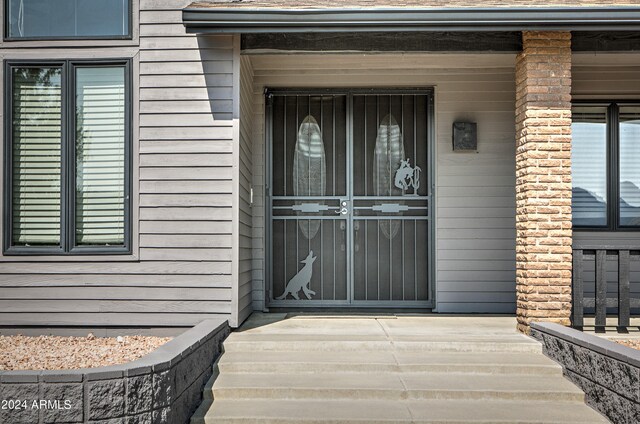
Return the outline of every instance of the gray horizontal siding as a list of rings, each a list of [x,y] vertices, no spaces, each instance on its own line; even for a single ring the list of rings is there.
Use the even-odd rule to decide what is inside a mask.
[[[252,109],[253,113],[251,121],[252,125],[251,130],[253,139],[252,146],[252,185],[254,189],[254,195],[252,209],[252,288],[253,310],[264,310],[266,306],[266,282],[265,277],[266,267],[265,246],[266,242],[265,235],[265,182],[267,178],[265,174],[265,107],[263,87],[255,84],[255,68],[251,89],[253,101]]]
[[[141,327],[189,327],[204,320],[209,319],[213,316],[210,312],[204,313],[184,313],[185,308],[179,313],[169,313],[161,311],[157,313],[147,312],[115,312],[103,311],[99,313],[91,312],[49,312],[44,317],[42,312],[14,312],[8,313],[0,312],[0,322],[7,326],[44,326],[48,327],[61,326],[79,326],[95,327],[114,326]],[[219,314],[216,316],[224,316],[229,314]]]
[[[235,289],[233,275],[233,158],[234,147],[233,96],[234,45],[232,36],[200,37],[186,34],[180,18],[181,9],[190,2],[185,0],[141,0],[140,5],[140,31],[139,48],[132,48],[136,63],[135,88],[137,129],[133,139],[136,144],[134,194],[136,247],[133,258],[102,259],[98,257],[76,260],[48,258],[46,262],[33,258],[28,262],[6,258],[0,266],[0,325],[75,325],[180,326],[191,325],[214,315],[232,316],[232,300]],[[93,57],[121,57],[120,50],[93,48]],[[52,50],[41,50],[40,57],[60,55]]]
[[[252,121],[253,113],[253,70],[249,58],[242,57],[240,69],[239,91],[240,99],[239,146],[238,191],[238,235],[237,233],[239,254],[238,263],[238,317],[240,323],[253,311],[252,284],[252,205],[251,201],[253,157]]]

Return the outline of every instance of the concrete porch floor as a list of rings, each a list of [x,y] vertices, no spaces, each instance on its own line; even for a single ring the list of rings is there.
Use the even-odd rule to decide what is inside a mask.
[[[192,423],[385,423],[398,422],[433,423],[583,423],[608,422],[604,418],[584,404],[584,394],[562,376],[561,367],[542,355],[539,342],[517,332],[514,317],[471,315],[466,316],[424,315],[261,314],[256,313],[224,342],[224,353],[216,365],[214,375],[205,388],[205,401],[192,419]]]

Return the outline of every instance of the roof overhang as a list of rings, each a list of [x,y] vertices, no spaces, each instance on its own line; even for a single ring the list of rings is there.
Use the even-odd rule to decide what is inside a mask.
[[[412,8],[320,9],[283,9],[263,8],[259,9],[211,7],[188,7],[183,10],[183,21],[188,33],[290,33],[315,32],[429,31],[521,31],[525,30],[600,31],[640,31],[640,7],[575,7],[561,8],[557,7],[535,8],[446,8],[440,9]]]

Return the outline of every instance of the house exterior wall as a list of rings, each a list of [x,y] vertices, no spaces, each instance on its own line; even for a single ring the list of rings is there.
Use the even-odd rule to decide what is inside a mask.
[[[435,227],[436,231],[436,299],[438,312],[479,312],[506,313],[515,311],[515,153],[514,104],[515,100],[514,55],[399,54],[341,55],[326,54],[322,55],[251,55],[254,73],[253,87],[254,99],[253,135],[254,227],[254,307],[261,310],[264,280],[264,198],[264,87],[435,87],[436,135]],[[479,124],[479,153],[453,153],[452,148],[452,123],[457,120],[470,120]]]
[[[5,42],[0,45],[1,59],[108,58],[132,58],[133,116],[132,232],[133,246],[131,255],[92,256],[0,257],[0,326],[38,325],[43,326],[85,325],[90,326],[189,326],[213,316],[229,316],[231,325],[238,324],[238,308],[243,307],[242,317],[247,315],[247,297],[237,299],[238,258],[247,256],[237,252],[247,244],[234,245],[234,225],[239,228],[237,214],[238,192],[234,190],[234,158],[239,155],[237,128],[239,109],[234,70],[239,70],[239,42],[234,36],[200,37],[186,34],[180,11],[190,2],[186,0],[134,0],[134,40],[118,41],[65,41]]]
[[[189,0],[134,0],[133,39],[117,41],[70,41],[0,42],[1,59],[72,59],[131,58],[133,76],[132,254],[128,255],[88,256],[0,256],[0,326],[189,326],[213,316],[228,317],[232,326],[238,326],[252,310],[264,310],[265,264],[265,132],[264,87],[435,87],[435,207],[434,214],[436,311],[441,312],[513,313],[516,308],[516,208],[515,55],[511,54],[278,54],[242,55],[239,35],[198,36],[185,33],[181,12]],[[640,98],[640,61],[631,54],[578,60],[573,77],[573,98]],[[478,153],[452,152],[451,127],[454,121],[478,122]],[[638,240],[637,233],[575,233],[574,242],[609,242],[630,244]],[[633,263],[631,280],[640,280],[640,264]],[[615,279],[613,267],[608,278]]]

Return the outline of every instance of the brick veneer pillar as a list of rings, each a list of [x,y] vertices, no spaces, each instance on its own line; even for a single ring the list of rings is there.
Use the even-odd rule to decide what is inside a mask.
[[[516,268],[517,312],[518,330],[528,333],[530,321],[552,321],[567,325],[570,317],[571,301],[572,225],[571,216],[571,36],[569,32],[532,32],[523,32],[523,49],[516,59],[516,134],[517,140],[516,163]]]

